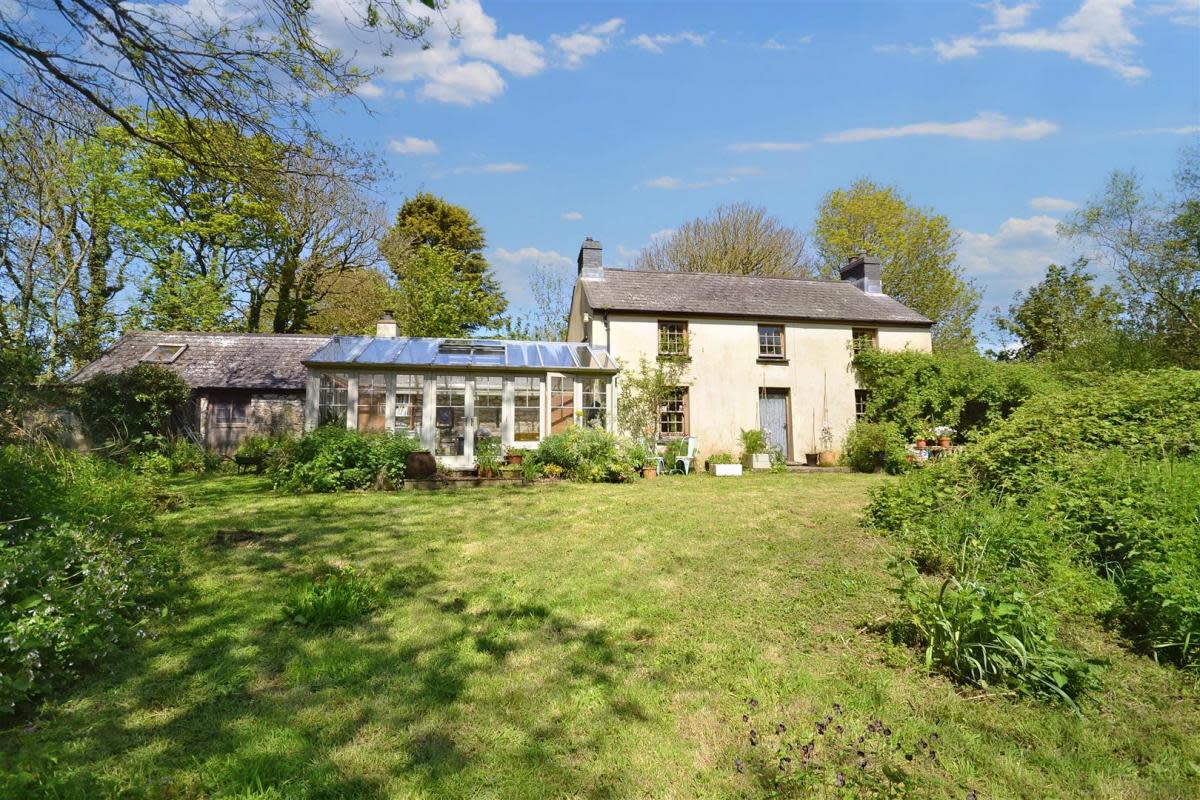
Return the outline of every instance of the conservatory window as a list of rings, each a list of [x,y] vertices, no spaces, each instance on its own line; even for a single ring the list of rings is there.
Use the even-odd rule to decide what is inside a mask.
[[[567,376],[550,376],[550,429],[552,434],[559,433],[574,423],[574,378]]]
[[[339,423],[344,426],[346,421],[349,376],[344,373],[321,373],[318,392],[318,424]]]
[[[597,377],[587,377],[582,380],[582,408],[585,421],[589,424],[597,424],[603,427],[606,423],[607,415],[607,394],[608,382],[607,378]]]
[[[518,376],[514,379],[514,422],[513,435],[514,441],[536,442],[540,439],[541,427],[540,417],[541,409],[541,378],[530,376]]]
[[[359,375],[358,381],[357,424],[358,430],[364,432],[380,432],[386,430],[386,414],[387,376],[383,374],[364,373]]]
[[[424,376],[401,374],[396,376],[395,420],[394,430],[398,432],[404,432],[419,436],[421,432],[424,394]]]
[[[499,436],[501,432],[501,419],[503,399],[503,378],[499,376],[480,376],[475,378],[475,415],[477,427],[476,435],[483,435],[484,430],[493,436]]]

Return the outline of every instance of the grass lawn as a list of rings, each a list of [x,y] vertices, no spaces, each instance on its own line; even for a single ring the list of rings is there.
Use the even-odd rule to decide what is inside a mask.
[[[904,743],[939,732],[939,764],[917,757],[908,768],[920,796],[981,797],[1194,798],[1200,796],[1200,711],[1190,687],[1175,672],[1120,650],[1108,634],[1085,626],[1063,634],[1108,662],[1104,690],[1080,717],[1065,708],[962,691],[922,672],[918,654],[891,644],[871,627],[898,608],[890,592],[885,543],[857,525],[873,476],[832,474],[670,478],[624,485],[560,485],[431,493],[276,496],[260,477],[226,476],[181,484],[190,504],[164,519],[187,564],[177,615],[71,694],[55,699],[33,723],[0,733],[0,766],[14,792],[59,797],[755,797],[770,789],[771,776],[733,763],[749,753],[746,698],[760,701],[752,723],[765,730],[780,722],[806,732],[838,702],[850,727],[881,717]],[[356,624],[320,633],[282,621],[281,607],[295,583],[329,564],[350,564],[377,575],[387,588],[380,609]],[[264,534],[258,541],[213,546],[218,528],[247,528]]]

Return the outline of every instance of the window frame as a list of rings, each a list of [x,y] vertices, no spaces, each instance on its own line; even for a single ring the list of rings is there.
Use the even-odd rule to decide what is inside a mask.
[[[867,389],[856,388],[854,391],[854,401],[855,417],[856,421],[865,419],[869,405],[871,392]]]
[[[659,417],[657,427],[657,433],[659,441],[667,441],[685,438],[690,435],[690,407],[689,386],[679,386],[672,390],[671,396],[659,407]],[[677,402],[680,408],[674,410],[671,406]],[[668,415],[671,415],[670,430],[668,430]],[[679,430],[675,430],[677,424]]]
[[[608,419],[608,406],[610,390],[610,382],[607,377],[590,375],[580,377],[580,397],[579,412],[582,416],[585,424],[591,424],[597,421],[601,427],[607,427]]]
[[[358,389],[356,396],[356,414],[355,427],[360,432],[383,432],[387,430],[388,421],[387,412],[387,400],[389,384],[389,375],[385,373],[362,372],[357,374]],[[378,423],[378,427],[364,428],[364,419],[375,419]],[[364,402],[367,397],[372,398],[372,402]]]
[[[576,413],[580,410],[576,400],[576,383],[574,375],[550,373],[547,393],[549,434],[553,435],[564,431],[576,423]],[[570,413],[565,416],[561,414],[569,409]],[[556,383],[559,388],[555,389]]]
[[[758,359],[762,361],[772,361],[783,362],[787,360],[786,334],[786,326],[781,323],[759,323],[757,327],[758,345]],[[769,353],[764,351],[764,329],[774,329],[778,331],[778,353]]]
[[[349,413],[349,388],[352,376],[347,372],[322,372],[318,374],[317,391],[317,426],[338,422],[342,427],[346,427]],[[324,402],[327,393],[335,400],[341,395],[341,402]],[[340,388],[337,384],[338,379],[344,382]],[[340,414],[335,410],[341,408]]]
[[[878,328],[868,327],[852,327],[851,332],[852,351],[856,355],[866,349],[878,349],[878,336],[879,332]]]
[[[513,447],[535,447],[542,438],[543,395],[545,382],[541,375],[518,375],[513,377],[512,437]],[[522,416],[526,417],[526,424],[531,411],[536,428],[532,439],[527,434],[521,434],[519,430]],[[523,387],[522,383],[527,381],[531,383],[532,387]]]
[[[669,319],[659,319],[657,323],[658,342],[657,347],[657,356],[661,359],[689,359],[689,325],[687,320]],[[672,349],[664,349],[664,345],[669,342],[677,343],[677,347]]]

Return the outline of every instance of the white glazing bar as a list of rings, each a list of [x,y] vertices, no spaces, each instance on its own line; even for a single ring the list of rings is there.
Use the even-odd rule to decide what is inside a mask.
[[[349,430],[357,430],[358,405],[358,396],[359,380],[358,373],[351,372],[348,376],[347,395],[346,418],[346,428]]]

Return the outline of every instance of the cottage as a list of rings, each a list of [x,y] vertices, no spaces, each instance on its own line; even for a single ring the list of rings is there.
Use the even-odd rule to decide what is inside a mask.
[[[931,321],[881,292],[879,261],[867,255],[853,259],[843,268],[841,281],[727,275],[644,272],[603,267],[601,243],[589,238],[581,246],[566,343],[401,337],[390,314],[379,322],[375,336],[331,336],[138,332],[125,335],[109,352],[71,377],[76,382],[143,363],[160,364],[178,372],[194,393],[190,426],[207,446],[228,453],[249,433],[310,430],[325,423],[356,430],[405,432],[417,437],[448,466],[470,466],[477,436],[495,435],[509,448],[528,448],[573,424],[590,423],[614,429],[620,370],[636,367],[641,360],[674,359],[686,365],[681,385],[659,413],[658,440],[696,436],[704,453],[738,450],[740,430],[761,427],[790,462],[838,446],[868,401],[852,366],[853,351],[864,346],[929,351]]]
[[[299,433],[303,430],[306,375],[303,359],[330,340],[328,336],[271,334],[138,331],[126,334],[106,353],[71,376],[70,382],[82,383],[99,374],[120,372],[140,364],[154,364],[174,370],[191,389],[192,403],[181,425],[207,446],[224,454],[233,451],[244,437],[256,433]]]
[[[841,281],[699,273],[644,272],[603,267],[601,243],[588,238],[581,247],[567,337],[607,352],[625,369],[660,359],[682,360],[686,368],[682,384],[660,413],[659,439],[696,436],[703,452],[738,451],[740,430],[761,427],[790,462],[825,449],[838,449],[856,418],[864,412],[868,392],[858,385],[852,362],[854,351],[863,346],[931,351],[930,320],[882,293],[879,260],[867,255],[852,259],[841,271]]]

